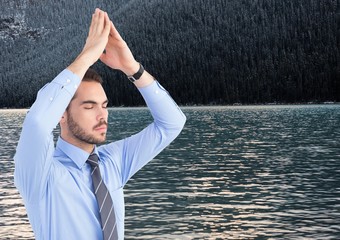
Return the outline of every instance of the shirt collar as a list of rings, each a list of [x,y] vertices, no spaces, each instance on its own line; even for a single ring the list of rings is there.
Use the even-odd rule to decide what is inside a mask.
[[[69,143],[64,140],[59,136],[58,139],[56,146],[56,150],[62,152],[72,161],[76,164],[79,169],[81,169],[84,165],[88,158],[90,154],[82,149],[76,146]],[[97,154],[98,154],[98,151],[96,145],[93,152]]]

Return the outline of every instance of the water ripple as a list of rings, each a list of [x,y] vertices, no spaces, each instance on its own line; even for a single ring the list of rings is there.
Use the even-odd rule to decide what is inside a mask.
[[[133,177],[125,188],[126,204],[126,239],[338,239],[340,231],[340,105],[328,106],[275,106],[184,108],[188,120],[184,130],[176,141]],[[1,136],[0,167],[1,171],[0,186],[1,239],[32,239],[33,237],[21,199],[13,184],[13,173],[14,167],[12,158],[25,111],[0,111],[1,124],[0,129]],[[116,140],[139,131],[141,126],[147,125],[151,118],[147,110],[143,108],[135,109],[111,109],[108,141]]]

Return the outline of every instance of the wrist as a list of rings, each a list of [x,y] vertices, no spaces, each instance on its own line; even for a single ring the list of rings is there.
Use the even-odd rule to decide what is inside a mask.
[[[133,74],[134,75],[129,75],[127,76],[129,80],[133,83],[141,78],[144,72],[145,71],[143,66],[141,66],[143,65],[139,63],[139,67],[138,71]]]
[[[85,58],[87,57],[81,54],[67,67],[67,68],[75,74],[79,76],[82,79],[88,69],[93,63],[89,62],[88,58]]]
[[[78,64],[80,64],[84,65],[84,67],[88,68],[92,66],[97,60],[90,60],[92,59],[90,54],[86,54],[86,52],[81,52],[75,60],[74,62]]]
[[[134,75],[139,69],[140,67],[140,63],[136,61],[135,61],[125,69],[121,70],[126,74],[124,75],[130,76]]]

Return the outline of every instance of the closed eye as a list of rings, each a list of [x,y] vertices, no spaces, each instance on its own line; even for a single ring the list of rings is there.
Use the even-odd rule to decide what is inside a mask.
[[[93,109],[95,105],[98,105],[98,103],[94,101],[88,100],[90,101],[84,101],[82,104],[84,108],[85,109],[89,109],[87,110]],[[107,107],[108,102],[107,100],[102,103],[102,108],[106,109]]]
[[[92,104],[87,103],[83,105],[84,109],[93,109],[93,104]]]
[[[102,106],[105,110],[107,107],[108,103],[107,99],[103,104]]]

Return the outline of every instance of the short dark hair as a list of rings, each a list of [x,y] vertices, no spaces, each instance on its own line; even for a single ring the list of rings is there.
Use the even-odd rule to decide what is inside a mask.
[[[93,81],[97,82],[101,84],[103,84],[103,82],[102,78],[94,69],[90,68],[89,68],[86,72],[82,80],[83,81]]]
[[[82,80],[82,81],[91,82],[97,82],[101,84],[103,84],[103,81],[101,77],[94,69],[90,68],[86,71],[86,72]],[[77,91],[72,98],[71,101],[76,97]],[[69,104],[66,109],[67,112],[69,109],[70,104]]]

